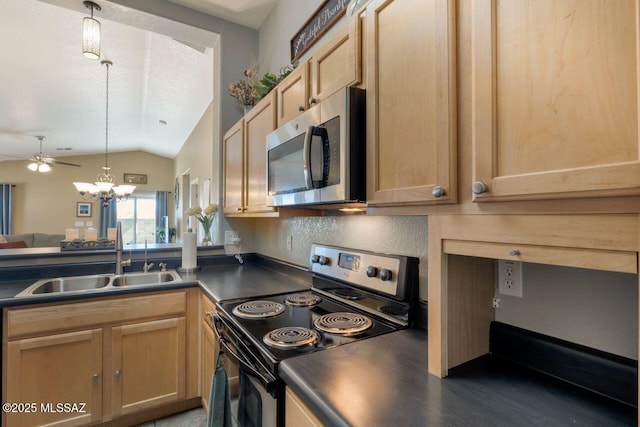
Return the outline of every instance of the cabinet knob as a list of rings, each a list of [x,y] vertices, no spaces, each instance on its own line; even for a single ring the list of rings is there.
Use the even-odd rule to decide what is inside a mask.
[[[319,101],[316,98],[312,97],[310,97],[309,99],[309,103],[310,105],[314,105]]]
[[[305,107],[302,105],[301,105],[298,107],[298,111],[303,112],[305,111]]]
[[[114,372],[114,376],[116,377],[120,377],[121,373],[119,370],[117,370]]]
[[[521,251],[517,249],[513,249],[509,251],[509,255],[511,256],[515,256],[520,255]]]
[[[437,198],[444,196],[446,193],[443,187],[439,186],[436,186],[433,188],[432,195]]]
[[[99,375],[97,374],[93,374],[92,377],[92,379],[94,382],[98,380],[99,379]]]
[[[472,188],[472,192],[475,194],[480,194],[484,193],[488,191],[488,188],[486,184],[481,181],[477,181],[473,183]]]

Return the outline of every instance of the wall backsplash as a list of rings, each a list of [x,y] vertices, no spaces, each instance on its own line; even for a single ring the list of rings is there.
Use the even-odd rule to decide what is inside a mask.
[[[420,298],[427,300],[427,216],[353,216],[301,217],[278,219],[256,219],[255,251],[262,254],[306,267],[312,243],[321,243],[390,254],[416,256],[420,261]],[[286,246],[287,236],[292,236],[292,251],[288,250]]]

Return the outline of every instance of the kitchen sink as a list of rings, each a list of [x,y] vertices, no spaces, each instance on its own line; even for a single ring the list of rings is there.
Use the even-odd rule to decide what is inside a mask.
[[[76,276],[64,278],[44,279],[37,281],[22,293],[29,295],[48,294],[60,292],[67,292],[82,291],[100,289],[108,286],[111,281],[111,275],[92,275],[88,276]]]
[[[181,278],[177,272],[173,271],[157,271],[159,272],[136,273],[132,273],[120,275],[113,278],[112,285],[116,287],[157,284],[177,281],[181,281]]]
[[[165,271],[132,273],[127,273],[120,275],[108,274],[64,277],[39,280],[18,294],[17,297],[44,295],[49,295],[57,293],[77,292],[80,293],[92,291],[113,289],[128,286],[153,285],[182,281],[180,275],[174,270]]]

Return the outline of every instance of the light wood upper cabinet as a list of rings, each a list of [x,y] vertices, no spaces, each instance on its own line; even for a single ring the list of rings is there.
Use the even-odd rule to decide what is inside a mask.
[[[275,90],[277,98],[277,127],[282,126],[303,112],[308,108],[309,93],[308,84],[308,66],[307,62],[303,62],[281,82],[276,86]]]
[[[223,196],[223,210],[224,214],[239,213],[243,212],[244,178],[244,120],[239,120],[233,127],[228,130],[223,139],[223,160],[224,173]]]
[[[455,2],[430,0],[375,0],[367,5],[365,14],[367,113],[367,198],[369,205],[388,205],[446,203],[456,202],[457,198],[455,35]]]
[[[640,193],[640,173],[638,103],[639,44],[638,1],[622,0],[612,2],[551,0],[534,2],[475,0],[472,4],[473,153],[475,201],[633,195]]]
[[[113,375],[112,414],[118,416],[136,412],[156,406],[179,401],[185,397],[186,358],[186,322],[184,317],[180,317],[114,327],[112,331],[112,355],[109,375]]]
[[[265,205],[267,192],[266,177],[266,138],[269,133],[276,129],[276,94],[272,91],[255,106],[244,118],[245,162],[246,179],[245,184],[246,192],[244,202],[244,208],[247,213],[258,212],[272,212],[276,209]]]
[[[276,208],[265,206],[267,193],[266,176],[266,136],[276,128],[276,92],[272,91],[249,111],[245,116],[228,131],[223,139],[224,147],[224,177],[223,212],[227,215],[247,216],[247,214],[275,214]]]
[[[102,329],[90,330],[25,339],[9,342],[6,348],[6,366],[10,367],[6,372],[6,393],[3,402],[30,403],[36,406],[27,411],[14,412],[4,411],[6,418],[2,424],[10,426],[50,425],[54,423],[62,423],[66,426],[77,426],[91,424],[102,419]],[[57,410],[56,403],[79,403],[77,412]],[[51,403],[54,407],[46,407]]]
[[[343,87],[355,85],[361,81],[362,70],[361,49],[361,31],[358,18],[341,26],[334,35],[315,51],[310,61],[310,91],[309,106],[319,102]]]

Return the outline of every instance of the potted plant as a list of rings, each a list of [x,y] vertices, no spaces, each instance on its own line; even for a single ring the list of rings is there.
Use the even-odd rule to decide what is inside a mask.
[[[228,89],[231,96],[237,99],[243,108],[245,114],[261,98],[258,94],[255,86],[256,86],[258,75],[258,67],[255,66],[244,71],[245,78],[238,81],[238,82],[230,84]]]

